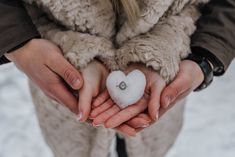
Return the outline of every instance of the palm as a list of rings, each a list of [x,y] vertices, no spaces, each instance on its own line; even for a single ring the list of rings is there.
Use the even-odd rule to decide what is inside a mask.
[[[156,120],[158,116],[158,112],[160,107],[160,96],[161,92],[165,86],[165,82],[158,74],[158,73],[149,68],[148,68],[141,64],[133,64],[126,69],[125,72],[126,74],[135,69],[142,71],[145,75],[147,80],[147,86],[146,84],[145,94],[140,101],[135,104],[128,107],[122,110],[115,104],[109,96],[108,92],[106,91],[98,96],[93,103],[94,108],[90,115],[93,120],[94,125],[104,124],[107,128],[115,128],[118,130],[129,130],[129,134],[133,133],[135,129],[132,127],[130,127],[132,124],[141,126],[145,126],[150,123],[152,116],[152,119]],[[145,115],[140,113],[146,112],[147,107],[149,112],[150,117]],[[144,119],[142,116],[144,115]]]

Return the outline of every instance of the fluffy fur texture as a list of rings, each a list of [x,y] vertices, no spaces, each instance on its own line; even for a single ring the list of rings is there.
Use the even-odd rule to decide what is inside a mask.
[[[172,15],[162,19],[148,32],[135,37],[128,41],[122,46],[118,49],[116,53],[117,53],[116,58],[120,68],[125,69],[129,62],[141,62],[146,64],[146,66],[150,66],[154,69],[158,71],[160,75],[164,78],[167,83],[171,81],[174,78],[178,71],[179,65],[180,60],[186,57],[190,51],[190,46],[189,48],[190,40],[190,35],[195,31],[194,21],[191,17],[197,18],[196,10],[193,11],[194,8],[190,7],[183,10],[179,15]]]
[[[160,75],[164,78],[167,83],[173,79],[178,71],[179,67],[179,61],[186,56],[190,51],[189,46],[190,40],[189,36],[195,31],[194,21],[199,17],[199,13],[196,9],[198,3],[206,2],[208,0],[138,0],[140,7],[140,17],[137,21],[135,27],[130,26],[124,14],[117,18],[115,13],[111,4],[105,5],[99,0],[86,0],[82,1],[70,0],[24,0],[30,4],[37,4],[46,14],[36,18],[31,14],[42,35],[46,38],[53,41],[61,47],[67,59],[75,66],[79,68],[83,68],[92,60],[96,57],[102,60],[111,70],[123,68],[132,62],[142,62],[160,72]],[[43,19],[48,22],[38,22]],[[115,24],[120,26],[118,30]]]
[[[28,4],[28,10],[31,16],[43,37],[52,41],[61,47],[66,58],[78,69],[83,68],[91,61],[95,58],[102,60],[110,70],[124,68],[129,64],[133,62],[141,62],[155,69],[164,78],[166,82],[170,82],[178,72],[180,60],[188,55],[190,51],[190,35],[194,32],[195,28],[194,23],[200,15],[197,9],[198,3],[206,3],[208,0],[137,0],[140,6],[140,11],[141,15],[138,20],[135,27],[130,27],[124,14],[116,16],[110,0],[110,5],[102,5],[101,0],[24,0]],[[33,85],[31,85],[32,96],[35,104],[40,124],[46,141],[53,151],[56,157],[106,157],[112,140],[115,135],[115,131],[102,128],[94,128],[86,124],[81,124],[75,121],[74,115],[63,106],[47,98],[42,91]],[[182,124],[183,109],[183,105],[178,105],[169,112],[156,124],[140,133],[137,137],[133,138],[124,137],[127,143],[128,153],[130,157],[160,157],[164,156],[173,143],[179,132]]]

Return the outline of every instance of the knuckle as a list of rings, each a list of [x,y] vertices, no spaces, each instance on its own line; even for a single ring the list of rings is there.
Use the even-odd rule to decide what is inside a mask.
[[[48,57],[46,57],[48,62],[50,63],[55,61],[59,59],[58,56],[59,58],[58,52],[57,51],[52,49],[53,50],[48,51],[50,52],[45,52],[45,55]]]
[[[180,93],[180,89],[178,88],[174,88],[173,91],[173,97],[177,97]]]
[[[46,89],[48,94],[53,95],[56,97],[57,97],[57,91],[54,86],[55,85],[51,84],[49,85],[48,85],[47,89]]]
[[[63,73],[64,79],[66,79],[69,83],[73,83],[76,79],[75,75],[73,74],[73,70],[69,69],[71,68],[66,68]]]
[[[176,97],[178,94],[179,96],[180,90],[178,87],[176,87],[169,85],[168,90],[171,97]]]
[[[61,78],[59,76],[55,75],[56,76],[48,76],[48,77],[45,81],[45,82],[47,85],[48,86],[53,86],[61,83]]]

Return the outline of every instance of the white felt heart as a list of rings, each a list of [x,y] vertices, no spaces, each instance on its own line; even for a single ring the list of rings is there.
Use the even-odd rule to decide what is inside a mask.
[[[111,97],[114,102],[122,109],[130,105],[134,104],[139,101],[142,96],[143,96],[146,84],[146,79],[145,74],[138,70],[134,70],[127,75],[127,76],[121,71],[115,71],[111,72],[107,78],[106,82],[106,86]]]

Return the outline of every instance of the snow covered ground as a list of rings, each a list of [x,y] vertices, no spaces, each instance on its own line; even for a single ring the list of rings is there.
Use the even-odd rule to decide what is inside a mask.
[[[168,157],[235,157],[235,77],[235,62],[234,62],[224,77],[216,79],[211,87],[204,91],[199,93],[193,93],[189,98],[185,116],[185,125],[176,143],[167,156]],[[12,65],[0,66],[0,157],[52,157],[52,154],[44,142],[37,122],[33,106],[29,95],[26,77],[21,73]]]

